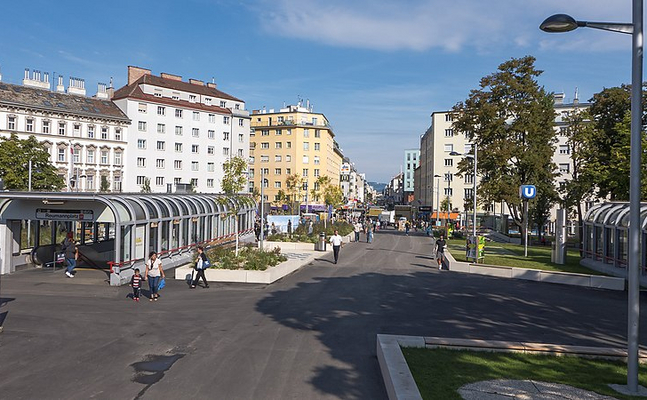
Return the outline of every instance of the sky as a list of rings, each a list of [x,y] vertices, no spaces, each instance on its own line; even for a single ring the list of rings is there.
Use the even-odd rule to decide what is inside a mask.
[[[513,57],[535,56],[537,69],[544,71],[537,80],[548,92],[564,92],[569,102],[578,90],[580,100],[585,101],[604,88],[631,82],[631,36],[583,28],[564,34],[546,34],[537,28],[551,14],[565,13],[586,21],[631,22],[631,0],[360,0],[133,0],[87,1],[9,0],[3,4],[4,21],[0,26],[0,70],[4,82],[20,84],[26,67],[65,76],[66,87],[70,76],[85,79],[88,94],[95,94],[98,81],[108,83],[112,76],[116,89],[126,84],[128,64],[151,69],[155,75],[165,72],[206,81],[215,80],[220,90],[244,100],[248,110],[275,109],[306,99],[331,122],[339,146],[369,181],[385,182],[400,172],[405,149],[418,148],[420,136],[429,128],[431,112],[445,111],[469,96],[470,90],[477,89],[481,78],[497,71],[497,66]]]

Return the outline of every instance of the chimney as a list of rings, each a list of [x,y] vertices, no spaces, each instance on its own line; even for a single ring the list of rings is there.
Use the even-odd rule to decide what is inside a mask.
[[[114,96],[114,94],[113,79],[111,76],[109,86],[106,91],[109,99],[112,99]]]
[[[133,83],[143,76],[147,75],[151,75],[151,70],[138,67],[134,66],[128,66],[128,85],[132,84]]]
[[[189,83],[200,86],[204,86],[204,82],[200,80],[194,79],[189,79]]]
[[[217,84],[213,82],[208,82],[207,85],[207,87],[214,89],[218,88],[217,87]]]
[[[58,77],[58,82],[56,88],[56,92],[63,93],[65,93],[65,88],[63,82],[63,77],[64,76],[60,75]]]
[[[25,69],[25,75],[23,81],[23,86],[33,87],[43,89],[49,89],[49,82],[45,82],[41,80],[41,72],[36,70],[33,71],[30,77],[29,69]]]
[[[109,97],[107,91],[107,85],[104,83],[98,83],[98,86],[96,95],[93,97],[95,97],[99,99],[108,99]]]
[[[68,91],[69,94],[84,96],[86,95],[85,83],[83,79],[78,78],[70,77]]]
[[[564,101],[565,95],[564,93],[555,93],[554,96],[554,104],[557,105],[562,105]]]
[[[181,76],[167,73],[161,73],[161,78],[177,81],[182,81],[182,77]]]

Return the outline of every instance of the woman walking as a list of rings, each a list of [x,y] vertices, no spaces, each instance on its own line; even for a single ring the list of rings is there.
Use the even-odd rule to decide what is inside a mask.
[[[159,297],[158,293],[158,289],[160,281],[160,278],[165,278],[165,275],[162,266],[161,260],[157,257],[157,253],[153,251],[149,255],[149,259],[146,263],[146,268],[145,275],[149,281],[150,295],[149,301],[156,301]]]

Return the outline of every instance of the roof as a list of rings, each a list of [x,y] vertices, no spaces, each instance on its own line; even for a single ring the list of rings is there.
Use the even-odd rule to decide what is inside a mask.
[[[243,102],[244,101],[214,88],[203,85],[194,84],[187,82],[172,79],[164,78],[150,74],[142,76],[134,82],[119,89],[115,93],[113,99],[117,99],[121,98],[130,97],[137,87],[142,84],[149,84],[149,85],[187,92],[218,98],[226,99]]]
[[[166,97],[157,97],[153,95],[144,93],[138,85],[137,85],[130,89],[127,94],[117,98],[117,91],[113,100],[117,100],[125,98],[146,101],[155,103],[181,107],[186,108],[198,109],[211,112],[215,112],[223,114],[232,114],[232,110],[214,105],[210,106],[200,103],[195,103],[184,100],[176,100]],[[127,87],[123,87],[120,91]]]
[[[48,90],[4,83],[0,83],[0,105],[18,107],[22,107],[58,113],[63,113],[89,117],[94,118],[106,118],[129,122],[128,118],[114,103],[109,100],[94,98],[55,92]]]

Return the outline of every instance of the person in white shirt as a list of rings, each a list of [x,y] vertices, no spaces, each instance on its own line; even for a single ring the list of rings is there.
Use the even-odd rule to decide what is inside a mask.
[[[334,259],[334,263],[337,264],[339,255],[339,251],[342,246],[343,242],[342,241],[342,237],[338,234],[338,230],[334,230],[334,235],[330,237],[330,242],[333,247]]]
[[[149,301],[157,301],[159,297],[158,291],[160,280],[160,278],[165,278],[161,260],[158,258],[157,253],[153,251],[149,254],[149,259],[146,263],[145,275],[149,282],[150,294]]]
[[[358,222],[360,221],[356,221],[354,224],[355,242],[359,242],[360,238],[360,232],[362,229],[362,225]]]

